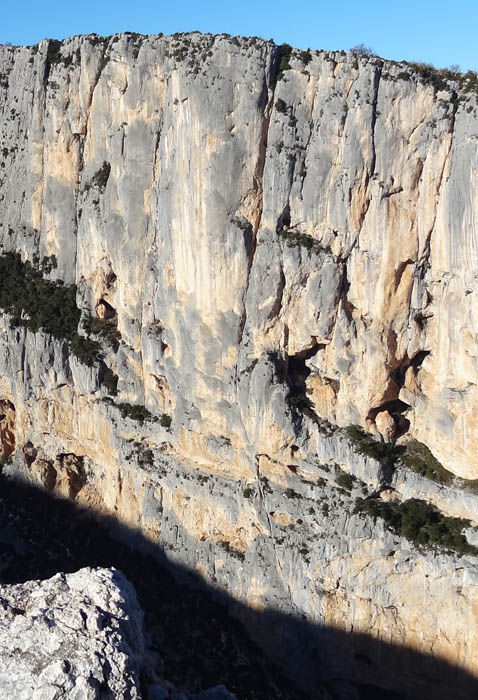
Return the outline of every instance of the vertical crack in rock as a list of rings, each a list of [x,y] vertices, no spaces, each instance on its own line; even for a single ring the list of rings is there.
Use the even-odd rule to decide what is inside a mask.
[[[286,280],[282,263],[279,270],[279,282],[276,288],[276,297],[273,304],[271,309],[268,315],[268,319],[271,320],[278,317],[280,313],[282,306],[284,292],[286,285]]]
[[[163,122],[163,112],[161,108],[161,113],[159,118],[156,132],[156,136],[154,146],[154,150],[152,168],[152,182],[154,182],[155,178],[156,171],[158,159],[158,153],[161,141],[162,130]]]
[[[456,93],[453,93],[451,102],[452,104],[452,113],[450,119],[450,127],[449,131],[450,139],[448,148],[445,154],[437,182],[435,197],[433,218],[423,246],[423,251],[420,259],[420,263],[429,262],[431,246],[431,238],[435,227],[443,182],[446,169],[449,164],[452,150],[456,115],[458,107],[456,96]]]
[[[261,505],[266,517],[269,527],[273,551],[277,570],[280,574],[282,580],[286,585],[290,602],[291,608],[293,611],[296,607],[294,602],[291,588],[286,575],[283,570],[281,558],[280,554],[277,549],[274,530],[272,520],[267,509],[265,501],[265,497],[260,474],[259,458],[262,456],[268,457],[268,455],[257,454],[255,457],[256,463],[256,472]]]
[[[313,133],[313,124],[311,119],[308,123],[309,130],[306,142],[301,150],[302,161],[301,170],[299,171],[300,185],[300,190],[299,195],[300,199],[303,199],[303,188],[307,170],[306,165],[307,155],[311,141]],[[314,108],[316,96],[315,91],[312,98],[312,105],[310,114],[312,115]]]
[[[269,526],[270,534],[276,556],[277,556],[275,549],[275,540],[273,526],[269,513],[266,507],[265,500],[264,492],[261,480],[260,471],[259,459],[262,455],[267,457],[267,455],[256,454],[255,458],[256,464],[256,473],[259,492],[261,501],[261,505],[264,511]]]
[[[62,44],[60,40],[50,39],[46,41],[48,41],[43,74],[43,84],[46,86],[48,82],[52,66],[55,62]]]
[[[253,189],[256,193],[257,205],[256,216],[252,224],[252,234],[249,241],[245,240],[248,254],[247,277],[243,294],[243,312],[240,324],[238,346],[241,347],[247,318],[247,300],[250,278],[257,246],[257,237],[261,225],[263,209],[263,179],[268,146],[270,121],[274,102],[276,80],[271,78],[275,69],[275,62],[278,66],[278,58],[277,54],[271,57],[269,80],[265,70],[261,101],[265,103],[261,127],[261,135],[259,145],[259,150],[253,180]]]
[[[41,195],[38,199],[40,210],[38,220],[38,226],[41,233],[43,230],[43,212],[45,197],[45,150],[47,142],[45,131],[45,121],[47,113],[47,93],[48,79],[51,67],[51,54],[49,57],[49,51],[51,42],[49,42],[44,60],[43,75],[40,85],[40,89],[42,92],[41,99],[37,100],[37,104],[41,106],[39,117],[41,121],[42,144],[41,145],[41,172],[38,182],[40,183]]]
[[[378,114],[377,109],[379,91],[382,67],[378,65],[373,72],[371,113],[370,130],[370,145],[371,151],[369,164],[365,168],[362,179],[357,192],[349,188],[349,206],[355,212],[356,236],[349,249],[347,257],[355,246],[358,240],[371,203],[371,195],[368,190],[370,181],[375,174],[376,160],[376,137],[375,133]]]
[[[98,66],[90,93],[90,107],[92,105],[95,90],[99,83],[103,70],[107,63],[107,56],[106,54],[109,46],[107,38],[101,37],[100,44],[101,42],[101,56],[99,60]]]
[[[416,266],[416,264],[411,258],[401,262],[395,272],[394,287],[394,291],[397,291],[407,267],[411,265]]]
[[[285,380],[289,388],[289,392],[286,400],[289,407],[295,414],[295,420],[304,415],[308,416],[314,422],[318,423],[319,417],[316,412],[314,403],[308,398],[307,381],[312,372],[311,368],[307,365],[307,361],[316,356],[319,351],[325,349],[326,345],[318,342],[316,337],[312,337],[311,342],[311,346],[293,355],[286,355],[285,376]]]
[[[355,307],[349,301],[347,296],[350,288],[350,284],[347,271],[348,258],[358,241],[358,235],[351,248],[343,262],[341,282],[339,289],[339,303],[349,323],[353,323],[353,317],[352,313]],[[335,320],[335,327],[339,319],[339,313],[337,312]]]
[[[372,178],[375,172],[376,160],[375,128],[376,127],[378,98],[381,74],[382,72],[382,67],[378,66],[374,72],[373,79],[373,89],[372,110],[371,133],[371,146],[372,150],[369,177]]]

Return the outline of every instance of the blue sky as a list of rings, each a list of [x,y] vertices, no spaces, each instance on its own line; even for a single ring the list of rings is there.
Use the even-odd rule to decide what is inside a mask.
[[[217,0],[105,0],[56,1],[20,0],[12,2],[4,1],[1,13],[0,43],[31,44],[45,37],[62,38],[75,34],[94,32],[105,35],[127,30],[143,33],[166,33],[197,30],[206,32],[261,36],[302,48],[347,49],[359,43],[364,43],[385,58],[425,61],[442,68],[456,63],[464,70],[478,70],[478,0],[397,0],[393,2],[373,0],[343,0],[339,2],[324,0]]]

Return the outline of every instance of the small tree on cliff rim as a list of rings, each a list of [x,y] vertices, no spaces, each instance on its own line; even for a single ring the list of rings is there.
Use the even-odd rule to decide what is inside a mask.
[[[369,47],[362,43],[360,43],[350,48],[350,51],[353,55],[358,56],[368,56],[368,57],[373,55],[373,49]]]

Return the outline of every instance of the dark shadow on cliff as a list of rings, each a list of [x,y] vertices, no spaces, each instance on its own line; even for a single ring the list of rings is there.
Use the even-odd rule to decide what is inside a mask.
[[[222,683],[241,700],[302,700],[322,697],[356,699],[363,700],[413,698],[424,700],[465,700],[478,697],[478,679],[460,669],[409,649],[379,641],[369,636],[325,627],[272,610],[257,611],[240,604],[224,592],[208,586],[196,572],[169,561],[160,546],[154,546],[145,538],[110,518],[97,518],[69,501],[57,499],[38,489],[0,477],[0,582],[16,583],[36,578],[46,579],[58,572],[73,572],[84,566],[118,567],[134,585],[145,614],[145,624],[152,646],[162,656],[164,677],[180,687],[196,691]],[[275,661],[261,653],[257,641],[267,646]],[[301,682],[310,688],[305,692],[296,689]],[[283,673],[287,662],[292,683]],[[341,683],[343,678],[352,681],[353,685]],[[475,623],[470,610],[470,625]],[[134,542],[134,550],[126,542]]]

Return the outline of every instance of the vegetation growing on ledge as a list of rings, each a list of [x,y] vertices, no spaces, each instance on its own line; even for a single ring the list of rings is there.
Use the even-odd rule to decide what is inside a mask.
[[[468,543],[463,533],[463,529],[468,526],[470,521],[463,519],[445,516],[431,505],[419,499],[412,499],[401,502],[385,502],[375,499],[356,498],[354,513],[364,514],[374,518],[382,518],[385,522],[388,529],[396,534],[404,537],[417,546],[432,547],[436,546],[462,554],[478,555],[478,549]]]
[[[478,494],[478,480],[469,480],[460,478],[450,471],[445,468],[434,456],[426,445],[414,439],[412,439],[401,447],[396,449],[404,466],[437,483],[448,486],[453,486],[467,492]]]
[[[146,421],[152,421],[157,422],[158,418],[152,414],[150,412],[144,405],[126,403],[126,402],[116,403],[115,405],[120,411],[123,418],[127,417],[137,421],[142,425]]]
[[[172,422],[172,417],[165,413],[161,414],[159,418],[151,413],[144,405],[138,404],[133,404],[125,402],[115,403],[110,397],[106,397],[102,400],[108,404],[113,406],[120,410],[122,418],[129,418],[138,422],[142,425],[146,422],[159,422],[161,426],[169,429]]]
[[[118,392],[117,390],[117,386],[119,378],[110,368],[106,367],[101,380],[101,384],[107,389],[108,393],[112,396],[116,396]]]
[[[317,240],[310,235],[289,230],[282,230],[278,232],[280,237],[286,241],[288,247],[294,247],[298,246],[315,253],[325,252],[330,253],[330,250],[321,245]]]
[[[402,445],[397,445],[377,441],[370,435],[366,433],[358,426],[353,425],[345,428],[344,432],[357,453],[372,458],[389,467],[393,467],[402,465],[407,468],[432,481],[445,486],[452,486],[468,492],[478,494],[478,480],[468,480],[459,478],[440,463],[425,444],[413,439]]]
[[[470,479],[463,479],[458,477],[454,477],[454,482],[457,487],[463,490],[467,491],[471,493],[478,494],[478,479],[468,480]]]
[[[287,105],[283,99],[279,98],[278,98],[275,104],[275,107],[278,112],[285,114],[287,113]]]
[[[94,335],[98,336],[111,346],[115,352],[118,350],[121,339],[121,334],[118,330],[116,321],[88,316],[83,322],[83,327],[88,335]]]
[[[100,344],[96,341],[82,336],[77,333],[75,333],[69,343],[70,352],[81,362],[89,367],[93,366],[94,362],[97,360],[102,348]]]
[[[161,426],[167,428],[165,429],[169,429],[171,425],[172,421],[172,417],[166,413],[162,413],[159,420]]]
[[[375,440],[372,436],[366,433],[358,426],[354,425],[345,428],[345,433],[357,453],[375,459],[380,462],[392,465],[396,465],[399,460],[408,468],[429,479],[441,484],[452,484],[454,475],[443,467],[424,444],[414,439],[403,445],[396,445]]]
[[[91,179],[90,184],[89,182],[85,187],[86,192],[91,186],[97,187],[102,194],[104,192],[110,175],[111,170],[111,166],[109,162],[104,161],[101,167],[96,172]]]
[[[335,480],[337,485],[341,488],[347,491],[351,491],[355,484],[357,478],[353,475],[340,469],[338,474]]]
[[[0,306],[4,312],[10,314],[12,327],[22,326],[36,332],[42,329],[58,338],[71,340],[77,331],[81,311],[76,307],[76,285],[66,285],[60,280],[53,281],[44,279],[41,269],[36,268],[28,261],[23,262],[19,253],[15,252],[8,252],[0,255]]]
[[[451,484],[454,479],[454,475],[443,466],[433,455],[426,445],[414,439],[408,442],[403,448],[403,452],[400,457],[405,465],[417,473],[441,484]]]
[[[76,304],[76,285],[67,285],[61,280],[48,280],[43,277],[44,272],[48,273],[57,266],[55,256],[44,257],[39,267],[35,267],[28,261],[23,262],[18,252],[8,252],[0,255],[0,308],[10,316],[10,326],[15,327],[24,327],[34,332],[43,331],[52,335],[56,338],[68,341],[70,351],[82,362],[88,366],[92,365],[101,349],[99,343],[79,335],[77,331],[81,313]]]
[[[225,552],[234,557],[240,561],[244,561],[245,557],[245,553],[232,546],[227,540],[218,541],[218,546],[220,546]]]
[[[10,316],[10,326],[15,327],[24,327],[34,332],[43,331],[68,342],[69,350],[79,361],[91,367],[97,359],[102,350],[101,344],[96,340],[78,334],[81,312],[76,303],[76,285],[69,285],[60,280],[46,280],[43,274],[48,274],[57,267],[56,256],[45,256],[40,263],[37,257],[33,264],[28,261],[22,261],[20,254],[16,252],[8,252],[0,255],[0,308]],[[99,336],[117,350],[121,337],[113,322],[100,319],[87,318],[84,323],[84,327],[87,332]],[[113,388],[111,376],[106,382]]]
[[[356,453],[375,459],[380,462],[386,461],[389,462],[394,462],[397,456],[397,451],[395,447],[388,443],[379,442],[374,440],[372,436],[366,433],[358,425],[352,425],[345,428],[345,433]]]

